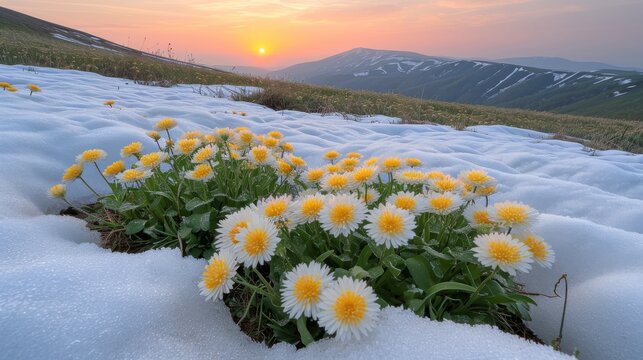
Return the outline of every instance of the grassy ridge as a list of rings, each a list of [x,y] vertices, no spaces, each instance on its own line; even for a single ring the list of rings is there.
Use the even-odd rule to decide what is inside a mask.
[[[433,123],[449,125],[460,128],[472,125],[507,125],[558,134],[559,138],[584,138],[587,146],[600,149],[614,148],[643,154],[643,122],[556,114],[550,113],[469,105],[425,100],[396,95],[338,89],[243,76],[189,64],[161,60],[129,48],[119,52],[85,46],[54,38],[49,32],[62,27],[0,8],[0,64],[20,64],[90,71],[107,76],[128,78],[142,83],[169,86],[176,83],[249,85],[265,88],[264,93],[239,99],[263,104],[276,109],[291,109],[310,112],[339,112],[359,115],[378,114],[398,117],[409,123]]]

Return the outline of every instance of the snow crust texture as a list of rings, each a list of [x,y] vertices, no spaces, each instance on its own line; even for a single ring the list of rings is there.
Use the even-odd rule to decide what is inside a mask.
[[[381,322],[372,335],[359,342],[320,341],[301,351],[283,343],[270,349],[247,338],[234,324],[225,305],[205,302],[196,288],[205,261],[180,257],[177,251],[162,249],[134,255],[113,253],[97,246],[97,234],[87,230],[79,219],[54,215],[63,205],[45,196],[48,187],[60,181],[61,173],[82,150],[98,147],[108,151],[110,161],[116,160],[121,146],[139,140],[151,152],[155,144],[144,135],[158,119],[169,116],[178,120],[180,130],[203,130],[216,127],[246,126],[257,133],[279,129],[311,165],[320,164],[320,154],[332,148],[345,152],[419,157],[428,166],[456,175],[463,169],[484,168],[501,184],[495,200],[518,200],[530,204],[543,214],[536,230],[553,246],[557,260],[552,270],[535,269],[521,278],[531,292],[550,293],[560,274],[567,273],[570,281],[568,312],[563,342],[565,352],[579,347],[584,359],[632,359],[643,353],[643,260],[643,156],[619,151],[585,152],[580,144],[547,139],[548,134],[502,126],[476,126],[460,132],[445,126],[391,124],[400,120],[379,115],[360,122],[337,115],[323,116],[292,111],[275,112],[261,106],[198,94],[196,86],[184,85],[166,88],[137,85],[129,81],[75,71],[0,65],[0,81],[8,81],[21,90],[17,93],[0,92],[0,330],[0,358],[110,358],[224,358],[228,359],[269,358],[330,358],[365,359],[398,357],[416,359],[560,359],[566,356],[487,326],[471,326],[448,322],[436,323],[397,308],[384,309]],[[557,335],[563,300],[538,297],[531,327],[547,342]],[[79,203],[92,201],[90,192],[74,182],[68,187],[69,199]],[[87,167],[84,178],[106,192],[95,169]],[[42,92],[30,96],[24,86],[30,82],[41,86]],[[215,93],[227,94],[239,90],[228,85]],[[117,101],[113,108],[101,104],[110,99]]]

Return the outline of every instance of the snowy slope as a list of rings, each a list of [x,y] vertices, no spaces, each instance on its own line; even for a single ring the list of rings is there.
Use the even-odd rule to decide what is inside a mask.
[[[556,251],[557,261],[551,271],[537,269],[522,278],[529,291],[549,293],[560,273],[569,274],[570,296],[563,348],[568,352],[580,347],[584,359],[627,359],[643,352],[641,321],[643,317],[643,221],[643,156],[617,151],[585,152],[579,144],[547,139],[547,134],[500,126],[479,126],[460,132],[444,126],[369,123],[291,111],[275,112],[257,105],[198,95],[188,84],[171,88],[149,87],[83,72],[0,65],[0,81],[9,81],[21,89],[19,93],[0,92],[0,241],[0,353],[9,358],[172,358],[238,358],[331,357],[364,358],[401,356],[411,358],[555,359],[561,356],[548,349],[486,327],[431,322],[398,309],[385,310],[382,322],[373,335],[355,345],[328,340],[296,353],[291,346],[281,345],[271,349],[250,342],[233,323],[224,305],[205,303],[196,286],[204,261],[179,257],[176,251],[160,250],[134,255],[113,253],[95,246],[96,235],[86,230],[79,219],[53,216],[62,205],[43,194],[80,151],[93,147],[104,148],[114,160],[121,146],[138,139],[150,150],[154,144],[143,134],[162,116],[178,118],[181,130],[247,126],[257,133],[275,129],[283,132],[301,155],[313,165],[326,149],[420,157],[428,166],[456,175],[460,170],[482,166],[501,183],[496,200],[511,199],[527,202],[544,214],[537,228]],[[546,342],[556,336],[562,304],[559,299],[538,298],[532,326]],[[91,201],[91,195],[76,183],[68,187],[73,201]],[[31,82],[40,85],[43,91],[30,97],[24,86]],[[97,173],[87,169],[89,181],[98,186]],[[117,100],[114,109],[101,104],[107,99]],[[377,117],[371,120],[394,122],[391,118]],[[246,117],[231,113],[245,111]]]

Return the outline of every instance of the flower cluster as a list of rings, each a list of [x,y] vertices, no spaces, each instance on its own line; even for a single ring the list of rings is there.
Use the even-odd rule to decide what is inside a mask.
[[[278,130],[259,135],[244,127],[215,129],[206,132],[188,131],[173,137],[177,121],[163,117],[147,135],[155,145],[154,151],[147,151],[139,140],[122,146],[119,160],[99,166],[108,156],[102,149],[88,149],[77,156],[76,162],[64,171],[61,183],[49,189],[49,196],[67,201],[67,184],[77,179],[95,193],[101,206],[84,209],[94,221],[113,232],[124,232],[140,250],[161,247],[178,247],[182,254],[209,259],[198,287],[207,300],[225,301],[236,321],[249,323],[242,328],[257,329],[254,339],[270,342],[287,341],[301,346],[333,334],[341,339],[360,339],[375,328],[381,306],[403,306],[432,319],[494,324],[508,330],[507,317],[529,320],[528,308],[534,301],[520,292],[520,286],[511,279],[518,271],[527,272],[533,263],[549,268],[555,259],[551,247],[531,231],[539,212],[520,201],[491,202],[499,186],[494,178],[479,168],[450,175],[438,169],[424,169],[421,159],[381,156],[366,157],[354,151],[343,155],[334,149],[324,152],[313,167],[294,153],[294,148]],[[87,166],[94,166],[111,192],[100,196],[83,177]]]

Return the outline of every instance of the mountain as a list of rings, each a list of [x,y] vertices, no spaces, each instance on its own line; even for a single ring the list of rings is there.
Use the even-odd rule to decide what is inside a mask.
[[[258,67],[248,66],[224,65],[212,65],[213,68],[218,69],[225,71],[239,74],[243,75],[247,75],[263,77],[267,76],[271,71],[271,70],[266,69]]]
[[[557,57],[513,57],[494,60],[495,62],[539,68],[563,71],[592,72],[602,70],[608,70],[631,71],[643,72],[643,68],[629,67],[625,67],[596,62],[574,61]]]
[[[420,98],[476,104],[597,116],[616,117],[643,120],[643,73],[616,71],[584,72],[562,71],[485,61],[449,59],[408,52],[358,48],[320,60],[296,65],[271,73],[269,77],[344,88],[396,93]]]

